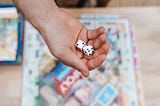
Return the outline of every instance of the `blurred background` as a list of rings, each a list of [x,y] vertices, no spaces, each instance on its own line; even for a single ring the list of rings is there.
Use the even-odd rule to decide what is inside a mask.
[[[132,27],[135,34],[135,42],[137,45],[140,64],[139,65],[139,69],[137,70],[140,70],[142,76],[141,80],[144,92],[145,101],[144,106],[160,106],[160,83],[159,85],[160,79],[160,65],[159,67],[160,61],[160,26],[160,0],[55,0],[57,4],[61,7],[69,8],[67,11],[71,13],[73,15],[77,17],[79,17],[84,13],[92,13],[96,14],[98,13],[115,14],[129,19]],[[21,64],[15,65],[0,65],[0,106],[20,106],[21,102],[21,95],[23,74],[22,69],[22,62]],[[0,3],[12,3],[12,1],[10,0],[0,0]],[[78,10],[74,8],[80,8],[83,7],[84,9],[82,10]],[[86,8],[84,7],[88,7],[92,9],[90,9]],[[101,10],[98,9],[101,8]]]

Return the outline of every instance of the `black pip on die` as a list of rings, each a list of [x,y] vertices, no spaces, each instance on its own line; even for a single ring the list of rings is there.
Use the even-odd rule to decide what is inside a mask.
[[[83,41],[82,40],[78,40],[75,46],[82,51],[83,51],[84,54],[88,56],[92,55],[94,53],[94,49],[93,46],[87,44]]]

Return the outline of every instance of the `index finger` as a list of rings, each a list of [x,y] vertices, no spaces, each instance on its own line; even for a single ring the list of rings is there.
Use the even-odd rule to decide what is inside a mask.
[[[102,27],[100,27],[96,29],[92,29],[88,30],[87,36],[89,40],[95,39],[99,37],[100,35],[104,33],[105,30],[104,27],[100,26]]]

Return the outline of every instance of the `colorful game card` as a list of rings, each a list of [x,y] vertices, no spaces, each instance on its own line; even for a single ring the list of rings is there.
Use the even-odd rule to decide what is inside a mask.
[[[110,106],[108,105],[112,103],[110,102],[114,102],[113,101],[117,95],[118,92],[117,91],[112,85],[108,84],[105,86],[104,85],[104,89],[103,87],[101,91],[100,89],[100,91],[96,97],[96,99],[101,105],[102,106]]]

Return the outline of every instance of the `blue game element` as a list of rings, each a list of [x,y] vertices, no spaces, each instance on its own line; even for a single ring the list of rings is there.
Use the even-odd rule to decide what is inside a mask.
[[[102,89],[98,95],[96,96],[96,100],[103,106],[108,106],[112,101],[113,103],[113,101],[115,98],[117,94],[117,91],[112,85],[108,84],[106,86],[105,85],[103,89],[102,87]]]
[[[56,73],[54,73],[56,78],[60,80],[61,81],[62,81],[67,77],[69,73],[73,71],[73,68],[70,67],[65,65],[61,62],[59,62],[56,67],[56,69],[55,67],[53,71]]]
[[[50,73],[46,75],[39,79],[42,81],[42,82],[46,84],[50,82],[52,83],[54,80],[54,78],[56,78],[60,81],[62,81],[67,77],[69,73],[73,71],[73,68],[69,67],[65,65],[61,62],[58,62],[56,66]]]

